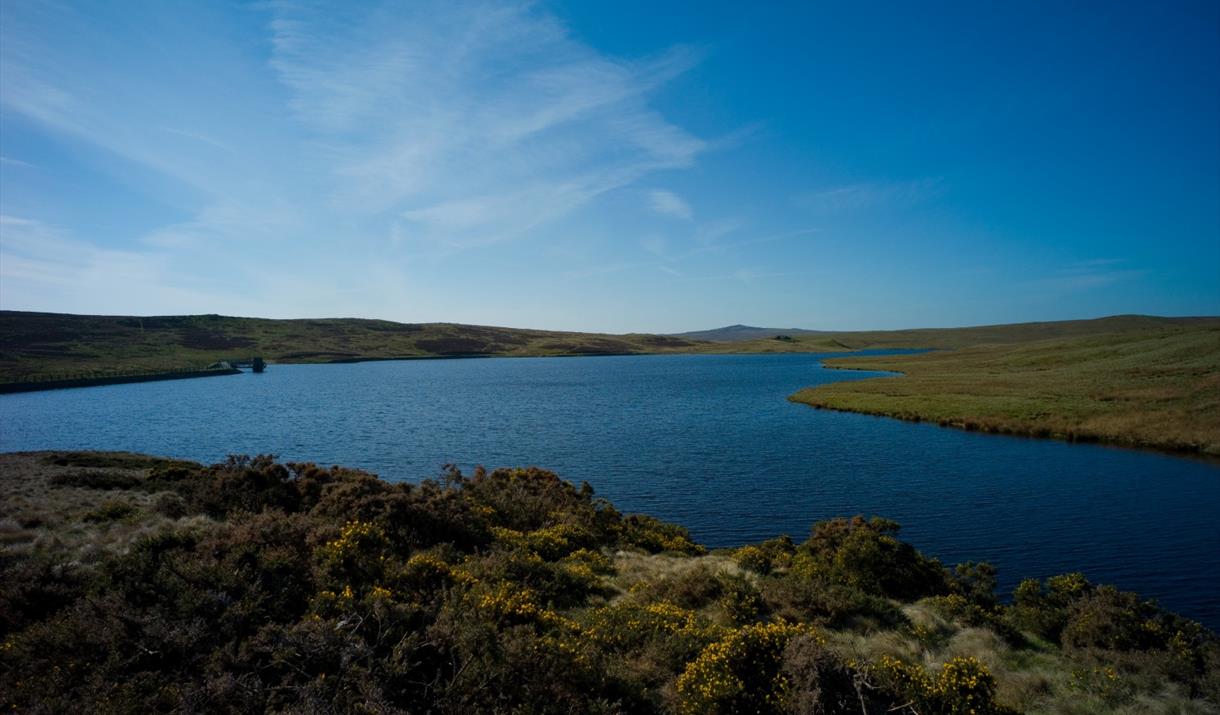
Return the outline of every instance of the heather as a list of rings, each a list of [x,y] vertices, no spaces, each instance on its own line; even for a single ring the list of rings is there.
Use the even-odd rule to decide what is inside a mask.
[[[616,713],[803,713],[1212,712],[1220,694],[1220,649],[1215,634],[1137,597],[1072,574],[1022,583],[1013,594],[996,594],[994,568],[972,562],[949,568],[902,541],[894,522],[854,517],[819,522],[805,535],[708,553],[680,527],[645,516],[622,514],[593,490],[537,468],[445,472],[431,481],[392,484],[358,470],[238,456],[211,466],[120,453],[4,454],[6,494],[0,513],[4,548],[0,560],[0,691],[15,711],[164,711]]]

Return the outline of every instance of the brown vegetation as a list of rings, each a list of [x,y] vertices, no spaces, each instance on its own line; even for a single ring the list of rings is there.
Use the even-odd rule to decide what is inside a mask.
[[[1016,343],[1048,338],[1220,326],[1220,320],[1126,316],[1093,320],[945,329],[826,333],[799,331],[772,334],[740,333],[745,339],[711,343],[682,336],[635,334],[618,335],[518,329],[443,323],[409,324],[360,319],[273,320],[212,315],[139,317],[77,315],[0,311],[0,383],[88,372],[131,372],[199,367],[218,361],[260,355],[273,362],[322,362],[492,355],[509,356],[588,355],[659,353],[709,353],[832,352],[879,347],[917,347],[950,348],[999,342]]]
[[[838,519],[817,524],[802,544],[784,537],[709,556],[677,526],[618,512],[587,485],[575,486],[542,469],[449,472],[442,481],[392,485],[359,471],[238,456],[212,467],[119,453],[31,453],[0,455],[1,519],[10,536],[0,548],[0,690],[10,710],[25,712],[217,711],[511,713],[915,713],[1106,712],[1207,712],[1220,698],[1220,647],[1214,634],[1128,594],[1091,584],[1077,574],[1022,583],[1010,607],[997,602],[993,570],[979,563],[948,570],[896,538],[897,525],[882,519]]]

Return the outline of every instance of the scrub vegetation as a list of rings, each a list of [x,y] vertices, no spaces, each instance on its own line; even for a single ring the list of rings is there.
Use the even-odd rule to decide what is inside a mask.
[[[213,466],[115,453],[0,454],[0,525],[0,688],[6,709],[22,712],[198,711],[516,713],[1011,713],[1214,712],[1220,699],[1220,646],[1214,633],[1130,594],[1090,583],[1077,573],[1022,583],[1007,606],[996,599],[994,570],[984,563],[946,568],[897,538],[898,526],[882,519],[846,518],[817,523],[801,542],[786,537],[709,554],[679,527],[644,516],[623,515],[586,485],[575,486],[539,468],[446,473],[422,484],[391,484],[360,471],[237,456]]]
[[[827,366],[849,369],[898,371],[902,376],[833,383],[799,391],[789,399],[818,407],[867,413],[982,431],[1166,449],[1220,456],[1220,326],[1204,325],[1036,341],[1017,345],[984,345],[952,351],[900,356],[840,358],[826,361]]]

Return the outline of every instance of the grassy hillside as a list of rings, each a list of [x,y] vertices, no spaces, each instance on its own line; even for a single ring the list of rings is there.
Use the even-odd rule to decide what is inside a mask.
[[[911,348],[951,349],[990,344],[1017,344],[1052,339],[1123,333],[1145,333],[1159,330],[1190,327],[1220,327],[1220,317],[1165,317],[1134,315],[1122,315],[1096,319],[1023,323],[953,328],[938,328],[880,331],[825,332],[817,335],[821,340],[832,341],[846,349]]]
[[[827,331],[818,331],[790,328],[770,328],[750,326],[738,324],[715,329],[672,334],[676,337],[691,340],[700,340],[716,342],[734,342],[773,338],[782,335],[791,337],[802,336],[825,336]]]
[[[1026,342],[1056,337],[1135,332],[1194,325],[1220,326],[1220,319],[1165,318],[1124,316],[1094,320],[946,329],[825,333],[812,332],[764,333],[735,331],[735,340],[714,342],[679,336],[636,334],[618,335],[548,331],[439,323],[408,324],[366,319],[319,319],[279,320],[208,315],[143,317],[78,315],[0,311],[0,383],[54,375],[202,367],[216,360],[259,355],[272,362],[320,362],[479,355],[532,356],[665,353],[835,352],[865,348],[898,347],[953,348],[977,344]]]
[[[212,467],[121,453],[0,454],[0,698],[13,712],[109,712],[760,713],[1213,713],[1220,696],[1220,646],[1214,633],[1127,593],[1089,583],[1077,573],[1022,583],[1008,606],[996,599],[994,570],[980,563],[947,569],[896,538],[897,525],[880,519],[837,519],[817,524],[800,544],[786,537],[709,555],[679,527],[642,516],[624,516],[592,492],[539,469],[450,474],[440,483],[389,484],[363,472],[240,457]]]
[[[900,371],[904,376],[830,384],[799,391],[791,399],[819,407],[854,411],[986,431],[1169,449],[1220,455],[1220,329],[1212,320],[1178,327],[1159,327],[1109,334],[1035,341],[1019,345],[987,345],[909,356],[845,358],[826,361],[829,366],[853,369]]]
[[[1220,454],[1220,319],[1123,316],[1093,320],[925,330],[792,334],[719,342],[646,334],[613,335],[546,331],[449,324],[409,324],[357,319],[277,320],[215,316],[120,317],[9,312],[0,312],[0,383],[86,373],[117,373],[201,367],[218,360],[259,355],[272,362],[321,362],[482,355],[524,356],[665,353],[838,352],[861,348],[922,347],[958,349],[929,355],[845,360],[835,366],[902,371],[907,377],[829,385],[797,393],[792,399],[817,406],[931,421],[973,429]]]
[[[1138,333],[1178,327],[1220,327],[1220,317],[1162,317],[1146,315],[1117,315],[1087,320],[1017,323],[1007,325],[954,328],[922,328],[905,331],[803,331],[799,329],[761,328],[738,326],[676,334],[676,338],[709,340],[722,343],[734,343],[788,335],[797,340],[810,339],[819,344],[833,345],[840,349],[858,350],[868,348],[930,348],[943,350],[968,347],[972,345],[1027,343],[1054,338],[1069,338],[1114,333]]]
[[[762,340],[722,345],[667,336],[639,334],[619,335],[546,331],[437,323],[411,324],[359,319],[324,319],[278,320],[210,315],[146,317],[96,316],[0,311],[0,381],[17,381],[33,377],[78,372],[140,370],[204,366],[216,360],[259,355],[272,362],[328,362],[379,359],[483,355],[526,356],[698,352],[834,351],[843,349],[828,341],[809,340],[789,341]]]

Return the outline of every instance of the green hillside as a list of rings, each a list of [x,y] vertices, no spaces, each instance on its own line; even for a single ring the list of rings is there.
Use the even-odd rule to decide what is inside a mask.
[[[992,344],[1017,344],[1051,339],[1127,333],[1145,333],[1166,329],[1197,327],[1220,327],[1220,317],[1166,317],[1135,315],[1122,315],[1095,319],[1008,324],[970,327],[836,333],[830,335],[853,348],[920,347],[939,349],[949,349]]]
[[[1057,338],[1117,333],[1142,332],[1179,327],[1220,326],[1220,317],[1166,317],[1135,315],[1121,315],[1095,319],[1021,323],[965,327],[867,331],[812,331],[796,329],[761,328],[738,325],[718,329],[675,334],[677,338],[732,343],[786,335],[801,339],[814,339],[852,349],[877,348],[921,348],[950,349],[983,344],[1013,344]]]
[[[692,340],[703,340],[715,342],[735,342],[771,338],[782,335],[793,337],[798,336],[825,336],[828,331],[817,331],[792,328],[771,328],[751,326],[737,324],[716,329],[684,332],[673,334],[674,337]]]
[[[805,332],[766,334],[749,333],[750,339],[714,342],[667,335],[582,333],[437,323],[406,323],[352,318],[280,320],[209,315],[187,316],[100,316],[0,311],[0,383],[67,374],[197,368],[219,360],[259,355],[272,362],[291,363],[471,356],[542,356],[677,353],[835,352],[867,348],[903,347],[952,348],[990,343],[1017,343],[1059,337],[1142,331],[1193,325],[1220,325],[1220,319],[1125,316],[1091,320],[943,329],[823,333]]]
[[[145,317],[89,316],[37,313],[5,312],[0,313],[0,374],[9,379],[83,369],[112,370],[204,365],[216,360],[257,355],[273,362],[321,362],[470,355],[545,355],[629,353],[695,349],[693,342],[660,336],[623,336],[526,330],[435,323],[407,324],[365,319],[324,319],[278,320],[210,315]]]
[[[318,363],[366,360],[490,355],[507,356],[544,356],[711,352],[835,351],[844,349],[828,340],[803,339],[792,341],[762,340],[729,344],[716,344],[661,335],[637,334],[617,335],[520,329],[440,323],[401,323],[353,318],[281,320],[210,315],[141,317],[99,316],[0,311],[0,382],[67,373],[202,367],[213,361],[258,355],[272,362]]]

